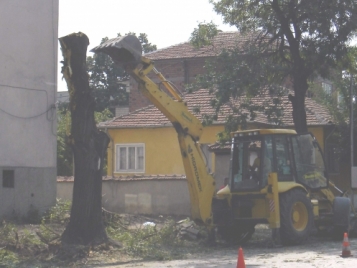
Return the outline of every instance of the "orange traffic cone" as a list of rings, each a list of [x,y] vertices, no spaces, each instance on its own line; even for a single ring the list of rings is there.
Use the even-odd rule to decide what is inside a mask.
[[[241,247],[240,246],[238,253],[238,257],[237,264],[236,268],[246,268],[244,258],[243,251]]]
[[[351,254],[349,241],[348,238],[348,234],[346,233],[344,233],[344,236],[342,248],[342,253],[341,257],[348,257],[352,256]]]

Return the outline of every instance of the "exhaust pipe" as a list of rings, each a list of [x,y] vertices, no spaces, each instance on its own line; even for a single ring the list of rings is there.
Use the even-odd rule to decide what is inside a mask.
[[[128,64],[135,64],[135,66],[141,62],[142,51],[142,47],[140,41],[136,36],[132,35],[128,35],[126,36],[118,37],[107,41],[100,45],[95,47],[90,51],[95,53],[102,52],[110,56],[115,63],[124,66]]]

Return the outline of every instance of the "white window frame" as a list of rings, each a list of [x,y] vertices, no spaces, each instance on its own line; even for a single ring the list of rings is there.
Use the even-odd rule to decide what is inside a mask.
[[[143,143],[132,143],[128,144],[126,143],[124,144],[115,144],[115,173],[144,173],[145,171],[145,144]],[[120,157],[119,152],[120,154],[120,148],[126,148],[128,153],[128,147],[135,147],[135,169],[128,169],[129,159],[129,155],[127,152],[126,157],[126,169],[119,169]],[[143,169],[138,169],[137,166],[137,148],[143,148]]]

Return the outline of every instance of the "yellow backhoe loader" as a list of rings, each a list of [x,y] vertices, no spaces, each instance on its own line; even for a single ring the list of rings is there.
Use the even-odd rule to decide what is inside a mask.
[[[273,238],[284,244],[299,244],[306,240],[314,228],[329,229],[339,235],[349,230],[351,217],[356,218],[349,199],[340,195],[344,194],[328,180],[321,151],[314,137],[310,134],[298,135],[294,130],[274,129],[239,131],[232,134],[230,173],[230,184],[215,194],[215,182],[213,177],[207,170],[199,142],[203,127],[200,121],[188,109],[186,104],[174,87],[155,67],[151,60],[143,56],[140,41],[134,36],[129,35],[109,40],[94,48],[93,52],[102,52],[108,54],[115,63],[119,64],[137,81],[139,89],[171,122],[176,130],[190,194],[192,218],[196,223],[207,226],[210,231],[216,230],[224,240],[236,243],[243,243],[249,240],[253,233],[256,224],[267,223],[273,230]],[[155,73],[169,93],[163,92],[147,75],[151,72]]]
[[[314,230],[324,230],[341,239],[344,232],[348,232],[351,228],[351,218],[355,220],[355,212],[348,197],[329,180],[327,174],[321,149],[312,134],[297,134],[294,130],[280,129],[257,129],[232,133],[231,152],[230,185],[216,194],[220,199],[213,199],[214,223],[222,237],[227,240],[244,242],[248,241],[254,232],[254,225],[261,223],[267,223],[273,230],[273,238],[285,245],[303,243]]]

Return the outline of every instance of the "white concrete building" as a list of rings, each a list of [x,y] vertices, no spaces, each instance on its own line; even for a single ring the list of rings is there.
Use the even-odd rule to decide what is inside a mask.
[[[0,218],[7,217],[21,217],[26,216],[29,210],[43,212],[55,203],[56,193],[56,114],[57,68],[58,34],[58,0],[0,0],[0,129]]]

